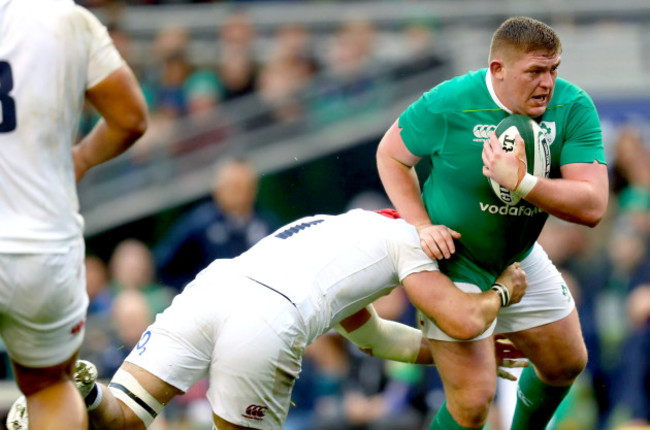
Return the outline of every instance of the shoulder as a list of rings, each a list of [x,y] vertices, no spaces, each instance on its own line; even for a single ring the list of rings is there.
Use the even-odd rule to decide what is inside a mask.
[[[442,82],[424,94],[420,101],[425,104],[431,113],[440,113],[460,111],[464,110],[468,108],[467,103],[474,103],[481,94],[488,94],[485,82],[486,69],[481,69],[463,74]]]
[[[554,105],[572,105],[595,106],[592,99],[587,92],[577,85],[571,82],[561,78],[558,78],[556,82],[552,103]]]

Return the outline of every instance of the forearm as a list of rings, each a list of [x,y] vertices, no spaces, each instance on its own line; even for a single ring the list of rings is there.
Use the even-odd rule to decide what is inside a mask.
[[[395,361],[414,363],[418,360],[427,361],[426,351],[423,351],[422,334],[421,330],[406,325],[401,323],[380,318],[372,306],[368,306],[363,310],[345,319],[339,324],[334,327],[336,331],[355,344],[358,348],[372,356]],[[422,364],[431,364],[427,362]]]
[[[78,144],[73,147],[73,157],[76,170],[78,174],[78,180],[87,171],[91,168],[118,156],[127,150],[142,134],[141,130],[116,127],[109,127],[106,122],[102,119],[96,125],[91,132],[82,139]]]
[[[497,316],[501,308],[501,300],[499,296],[495,291],[489,290],[479,294],[467,294],[458,290],[459,295],[455,297],[450,297],[447,303],[431,306],[429,310],[421,309],[424,314],[431,319],[447,334],[455,339],[464,340],[468,340],[480,335],[489,327]]]
[[[607,189],[603,190],[593,183],[584,181],[565,179],[555,179],[539,178],[535,186],[526,197],[526,200],[553,216],[566,221],[593,227],[599,223],[603,216],[607,205]]]
[[[125,428],[127,423],[125,417],[125,406],[115,398],[112,392],[107,387],[102,384],[97,384],[98,388],[102,390],[102,398],[101,402],[97,408],[88,412],[89,420],[89,428],[92,430],[109,430]]]

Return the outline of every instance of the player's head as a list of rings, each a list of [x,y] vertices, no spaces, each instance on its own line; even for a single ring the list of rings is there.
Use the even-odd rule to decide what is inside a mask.
[[[562,47],[559,37],[551,27],[537,20],[526,17],[515,17],[504,21],[494,34],[491,43],[489,57],[489,67],[494,78],[493,82],[497,95],[502,103],[515,113],[536,117],[544,113],[552,96],[557,74]]]

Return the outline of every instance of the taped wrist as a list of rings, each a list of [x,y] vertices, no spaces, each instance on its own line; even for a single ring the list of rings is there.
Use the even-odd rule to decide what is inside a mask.
[[[88,412],[92,411],[97,408],[100,404],[103,397],[103,392],[97,383],[95,383],[84,399],[86,406]]]
[[[364,324],[351,332],[347,332],[340,325],[335,328],[346,338],[362,349],[370,349],[373,356],[395,361],[414,363],[419,353],[422,338],[422,334],[421,330],[396,322],[380,318],[377,314],[373,307],[367,307],[371,314],[371,318]]]
[[[118,369],[108,386],[115,397],[121,401],[135,413],[143,422],[146,428],[148,427],[165,406],[159,402],[148,392],[143,388],[136,378],[126,371]]]
[[[503,307],[507,307],[510,303],[510,292],[503,284],[496,282],[492,285],[491,289],[497,292],[501,300],[501,306]]]
[[[517,186],[513,191],[514,194],[522,198],[525,198],[535,186],[538,180],[538,177],[531,174],[530,173],[526,173],[520,182]]]

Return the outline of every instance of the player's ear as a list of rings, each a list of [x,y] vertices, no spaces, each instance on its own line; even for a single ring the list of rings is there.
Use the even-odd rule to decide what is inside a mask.
[[[498,59],[494,59],[490,62],[489,66],[490,72],[495,78],[499,80],[503,79],[503,75],[504,63],[502,60]]]

